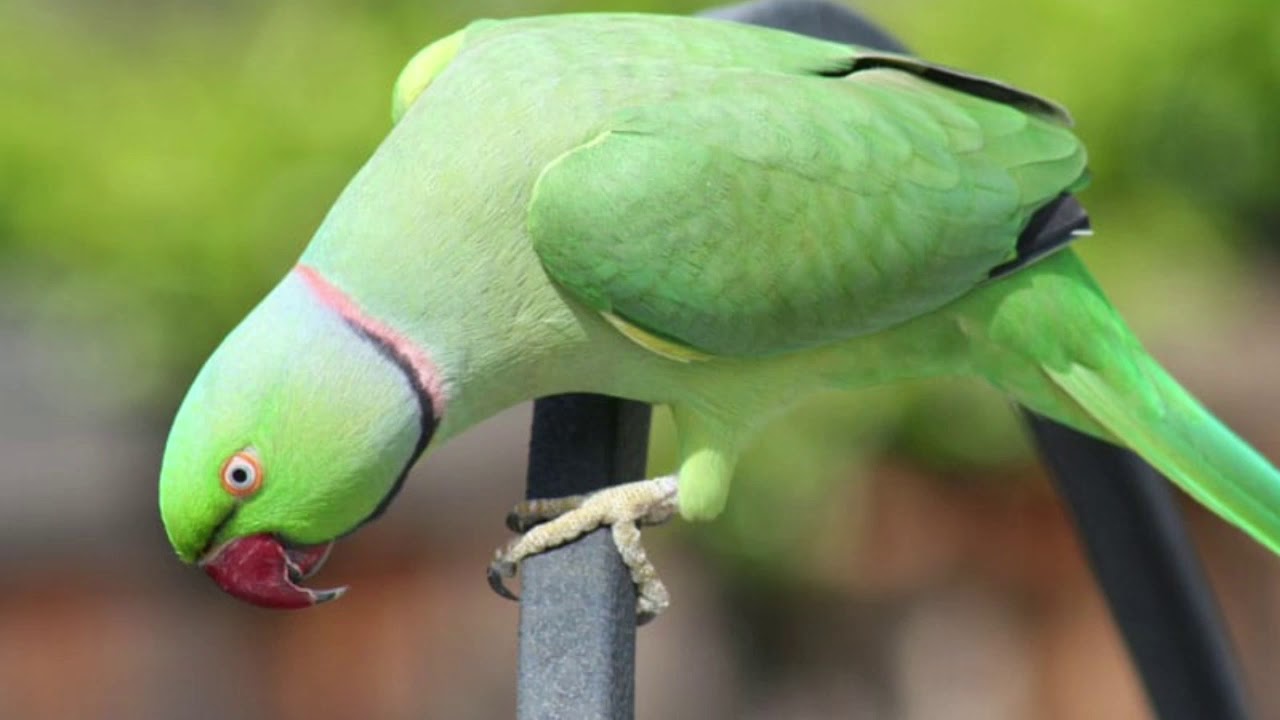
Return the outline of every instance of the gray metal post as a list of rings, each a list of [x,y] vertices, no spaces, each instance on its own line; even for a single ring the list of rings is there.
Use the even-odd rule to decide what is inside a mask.
[[[517,717],[521,720],[627,720],[634,717],[635,591],[628,572],[613,545],[610,532],[604,528],[570,544],[526,560],[521,569],[521,606],[518,659]],[[593,395],[567,395],[542,399],[535,403],[527,492],[529,498],[565,497],[644,477],[650,413],[646,404]]]

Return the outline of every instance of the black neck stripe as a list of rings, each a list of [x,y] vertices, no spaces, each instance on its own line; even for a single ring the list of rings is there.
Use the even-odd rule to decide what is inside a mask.
[[[358,336],[370,344],[385,358],[398,368],[405,377],[417,400],[419,420],[419,434],[415,446],[406,463],[392,486],[370,515],[353,527],[352,531],[380,517],[386,510],[402,488],[410,470],[425,450],[428,445],[438,423],[431,394],[422,383],[411,360],[400,350],[390,342],[350,319],[344,318],[347,325]]]

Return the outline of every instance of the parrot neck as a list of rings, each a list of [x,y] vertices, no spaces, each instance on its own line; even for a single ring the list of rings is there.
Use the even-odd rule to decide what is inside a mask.
[[[340,316],[351,328],[393,360],[407,376],[425,411],[436,418],[443,415],[447,397],[443,390],[439,369],[425,350],[406,336],[364,312],[353,300],[323,277],[318,270],[300,262],[293,271],[310,290],[319,302]]]
[[[516,299],[493,293],[482,299],[470,298],[458,303],[450,292],[433,298],[426,292],[426,304],[409,306],[374,288],[351,293],[346,275],[325,272],[303,261],[290,273],[307,287],[315,301],[338,315],[359,334],[396,359],[415,389],[422,389],[424,408],[441,424],[435,429],[433,446],[508,407],[539,396],[572,390],[581,382],[593,386],[591,364],[582,362],[581,348],[592,342],[582,319],[566,306],[548,283]]]

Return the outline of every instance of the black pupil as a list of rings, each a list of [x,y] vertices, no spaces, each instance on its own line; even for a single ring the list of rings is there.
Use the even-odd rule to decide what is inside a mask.
[[[244,467],[236,467],[231,472],[231,479],[233,483],[238,485],[246,483],[249,479],[249,473]]]

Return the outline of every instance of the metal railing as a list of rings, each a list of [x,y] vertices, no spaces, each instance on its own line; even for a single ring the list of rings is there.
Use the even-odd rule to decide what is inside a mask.
[[[1077,525],[1087,556],[1160,720],[1243,720],[1249,716],[1238,672],[1218,612],[1167,483],[1133,454],[1046,420],[1027,414],[1034,438]],[[522,568],[517,715],[522,720],[624,720],[634,717],[635,591],[607,530],[599,530],[569,545],[529,559]],[[535,405],[527,497],[538,498],[572,495],[639,478],[644,474],[650,411],[646,405],[610,398],[576,394],[540,400]],[[902,44],[846,7],[810,0],[767,0],[708,11],[710,16],[780,28],[859,45],[906,52]]]

